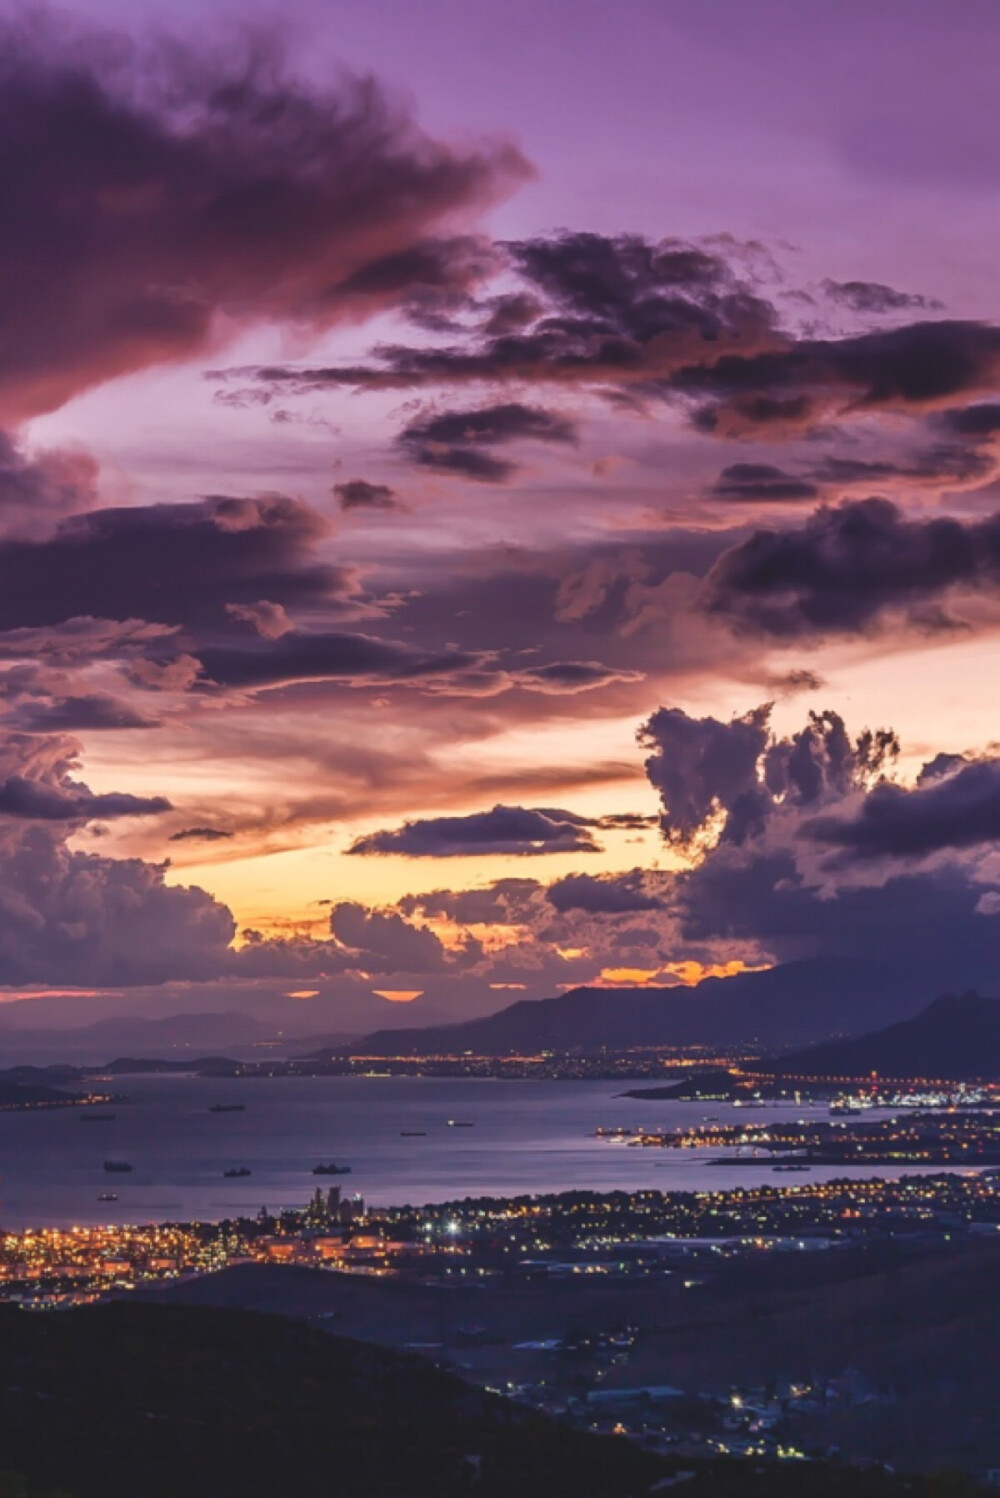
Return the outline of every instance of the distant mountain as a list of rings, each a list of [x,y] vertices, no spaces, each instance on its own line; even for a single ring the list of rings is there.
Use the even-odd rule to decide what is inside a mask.
[[[109,1017],[79,1028],[34,1028],[5,1025],[0,1032],[0,1054],[4,1059],[72,1061],[82,1063],[103,1063],[111,1053],[125,1053],[152,1055],[181,1051],[193,1056],[203,1056],[211,1049],[232,1048],[247,1051],[275,1038],[275,1027],[237,1010],[212,1013],[179,1014],[161,1018]],[[30,1001],[16,1007],[27,1009]]]
[[[308,1001],[243,991],[227,997],[227,1009],[186,1012],[121,1012],[122,996],[102,998],[100,1015],[87,1012],[98,1000],[66,997],[29,999],[0,1006],[0,1064],[67,1061],[84,1065],[103,1064],[110,1055],[157,1056],[202,1056],[217,1050],[245,1058],[338,1046],[388,1024],[402,1028],[449,1021],[455,1012],[452,1004],[426,994],[409,1003],[395,1003],[373,992],[321,995]],[[482,1015],[487,1000],[475,992],[466,1000],[466,1014]],[[166,999],[142,1001],[162,1009]],[[117,1013],[105,1012],[111,1002],[120,1007]],[[487,1013],[497,1007],[493,994]]]
[[[802,1076],[864,1078],[875,1072],[886,1079],[923,1077],[940,1080],[1000,1080],[1000,1001],[972,993],[938,998],[912,1018],[858,1037],[822,1044],[782,1056],[773,1065],[774,1072]]]
[[[352,1053],[372,1056],[475,1053],[484,1055],[533,1054],[543,1050],[580,1051],[666,1045],[740,1045],[774,1051],[864,1029],[874,1012],[891,1020],[911,1015],[931,996],[912,975],[843,960],[814,959],[726,978],[708,978],[692,988],[578,988],[546,1000],[522,1000],[486,1018],[442,1026],[379,1031],[348,1047]],[[316,1060],[330,1053],[317,1050]]]

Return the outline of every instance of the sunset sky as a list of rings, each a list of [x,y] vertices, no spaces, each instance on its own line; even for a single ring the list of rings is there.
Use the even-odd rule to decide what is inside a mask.
[[[870,960],[1000,992],[1000,305],[996,269],[1000,223],[1000,14],[992,0],[823,0],[423,1],[288,0],[287,5],[81,0],[62,11],[3,9],[0,55],[0,984],[6,996],[65,994],[60,1014],[211,1009],[314,1010],[316,1028],[375,1023],[383,995],[420,997],[427,1017],[470,1015],[581,983],[669,983],[807,957]]]

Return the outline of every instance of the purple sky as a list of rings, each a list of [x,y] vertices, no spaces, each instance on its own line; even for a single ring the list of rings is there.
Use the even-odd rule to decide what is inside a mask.
[[[316,1028],[379,1011],[375,993],[421,993],[428,1012],[468,1013],[586,981],[669,981],[805,956],[879,958],[987,987],[1000,979],[1000,737],[992,691],[1000,616],[1000,309],[995,288],[1000,140],[994,120],[1000,20],[992,3],[758,3],[429,3],[172,5],[167,39],[161,7],[96,0],[23,24],[14,8],[0,42],[0,222],[0,801],[0,984],[12,995],[83,989],[124,1008],[292,1007],[285,993],[315,993]]]

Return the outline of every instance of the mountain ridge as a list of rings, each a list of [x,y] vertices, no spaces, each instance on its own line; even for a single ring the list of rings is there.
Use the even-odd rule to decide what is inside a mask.
[[[891,1020],[912,1016],[933,994],[921,990],[919,975],[843,959],[805,959],[794,963],[723,978],[711,977],[690,988],[599,988],[583,986],[545,1000],[521,1000],[485,1018],[423,1028],[380,1030],[345,1046],[314,1050],[307,1059],[326,1059],[335,1054],[402,1056],[472,1052],[479,1054],[533,1054],[543,1050],[614,1050],[663,1045],[738,1045],[770,1052],[810,1044],[837,1034],[858,1032],[869,1022],[875,1002]]]
[[[920,1078],[944,1081],[992,1080],[1000,1078],[1000,1000],[968,992],[937,997],[911,1018],[853,1037],[801,1049],[778,1058],[771,1066],[777,1075],[865,1078],[874,1073],[889,1080]]]

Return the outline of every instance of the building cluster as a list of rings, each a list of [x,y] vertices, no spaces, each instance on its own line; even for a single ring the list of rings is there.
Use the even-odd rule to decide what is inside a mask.
[[[718,1163],[754,1162],[764,1155],[780,1162],[828,1164],[1000,1165],[1000,1113],[994,1110],[955,1106],[941,1109],[902,1108],[890,1117],[864,1117],[860,1120],[802,1118],[754,1124],[750,1122],[729,1123],[712,1120],[693,1126],[677,1128],[634,1128],[598,1129],[597,1135],[611,1142],[640,1148],[713,1149],[736,1152]]]
[[[371,1076],[441,1077],[557,1080],[675,1079],[690,1072],[730,1067],[734,1055],[701,1045],[623,1049],[597,1048],[589,1052],[548,1050],[527,1054],[494,1055],[468,1052],[413,1055],[320,1054],[316,1056],[231,1063],[225,1074],[244,1077],[360,1075]]]
[[[360,1197],[343,1197],[338,1187],[317,1191],[304,1210],[211,1222],[37,1229],[0,1234],[0,1298],[40,1307],[67,1305],[126,1290],[144,1281],[208,1274],[242,1261],[304,1265],[370,1275],[392,1275],[451,1283],[499,1278],[542,1278],[655,1276],[699,1263],[750,1254],[827,1250],[873,1240],[943,1238],[1000,1231],[1000,1172],[980,1171],[874,1179],[689,1192],[570,1192],[540,1197],[478,1198],[421,1207],[367,1207]]]

